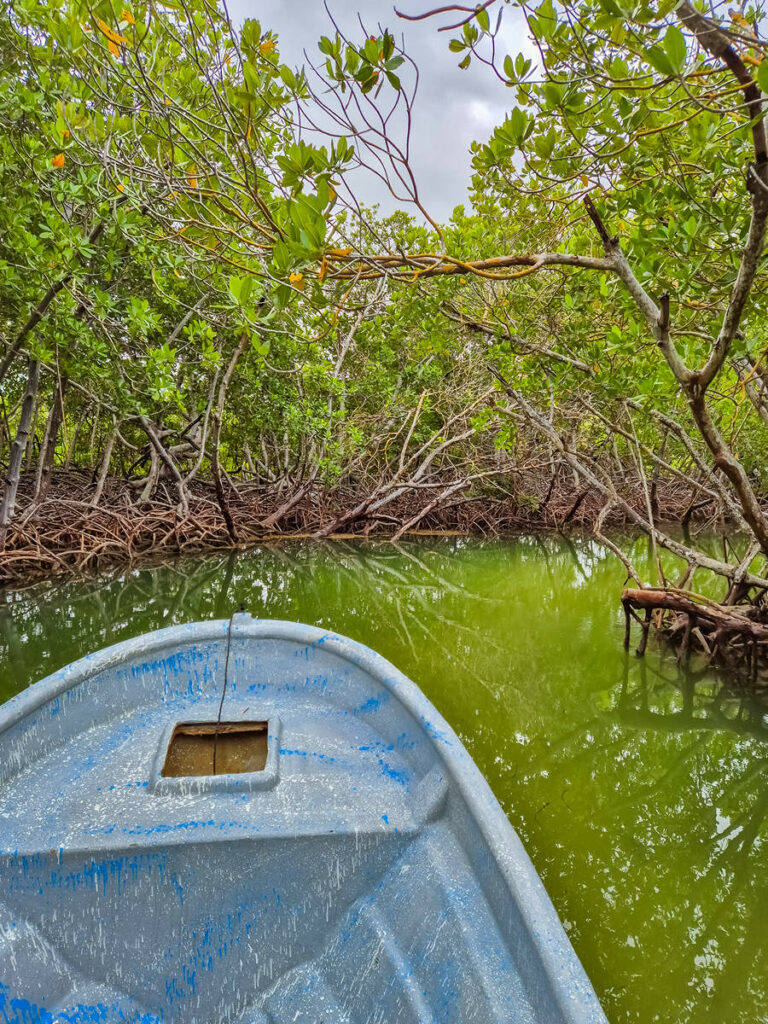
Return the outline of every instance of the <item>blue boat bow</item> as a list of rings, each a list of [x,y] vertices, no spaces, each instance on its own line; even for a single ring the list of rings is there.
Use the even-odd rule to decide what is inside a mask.
[[[309,626],[239,616],[160,630],[90,655],[29,688],[0,709],[0,1016],[6,1024],[117,1021],[267,1024],[606,1024],[602,1009],[521,842],[460,740],[415,685],[381,657],[354,641]]]

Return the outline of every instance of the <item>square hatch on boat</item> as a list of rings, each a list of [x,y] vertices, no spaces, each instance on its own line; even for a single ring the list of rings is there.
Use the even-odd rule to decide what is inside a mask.
[[[268,721],[241,721],[237,722],[190,722],[177,724],[172,732],[161,773],[163,777],[178,778],[259,772],[265,769],[268,755]]]
[[[218,722],[202,716],[195,720],[194,711],[189,716],[168,722],[159,734],[150,772],[149,792],[159,796],[240,792],[270,789],[278,783],[282,726],[279,716],[270,714],[260,719],[229,720]]]

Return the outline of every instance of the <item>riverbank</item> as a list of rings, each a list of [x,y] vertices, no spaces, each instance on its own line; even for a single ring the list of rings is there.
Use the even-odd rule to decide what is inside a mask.
[[[94,505],[96,484],[91,473],[79,471],[54,472],[46,499],[34,503],[32,473],[22,478],[17,511],[9,527],[5,549],[0,558],[0,586],[15,586],[46,578],[96,572],[188,554],[200,554],[283,539],[373,537],[394,539],[413,534],[457,534],[482,537],[593,528],[604,509],[605,499],[591,488],[577,487],[570,476],[552,480],[505,475],[482,489],[453,490],[449,481],[429,488],[398,488],[395,482],[377,487],[347,485],[326,489],[309,480],[282,487],[227,481],[219,492],[212,483],[195,482],[182,509],[171,481],[159,487],[152,501],[141,501],[130,482],[116,477],[106,480]],[[629,480],[622,496],[630,507],[644,514],[650,498],[656,522],[695,523],[704,530],[720,524],[715,506],[693,500],[690,489],[676,481],[654,481],[648,498],[635,480]],[[627,514],[617,504],[600,524],[618,528],[628,525]]]

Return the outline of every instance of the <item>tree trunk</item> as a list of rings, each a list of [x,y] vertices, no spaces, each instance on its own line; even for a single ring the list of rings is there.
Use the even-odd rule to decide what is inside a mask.
[[[28,444],[31,421],[39,384],[40,372],[40,362],[36,359],[29,359],[26,389],[22,402],[21,415],[14,440],[11,445],[8,472],[5,484],[2,502],[0,506],[0,552],[5,549],[8,526],[15,510],[16,498],[20,477],[22,461]]]
[[[87,416],[87,407],[81,414],[76,424],[68,445],[67,451],[63,468],[66,470],[70,469],[73,461],[76,447],[80,432]]]
[[[94,508],[98,506],[109,470],[111,456],[117,434],[117,429],[116,425],[110,434],[107,442],[104,453],[94,495],[90,503]]]
[[[68,382],[66,378],[57,378],[53,402],[48,417],[39,456],[34,499],[36,503],[41,503],[46,499],[50,484],[50,480],[53,468],[57,438],[64,414],[64,396]]]
[[[149,502],[153,497],[159,476],[160,466],[160,459],[154,446],[150,445],[150,458],[151,456],[150,469],[146,481],[138,500],[139,505]]]
[[[154,428],[146,416],[141,415],[140,420],[153,448],[173,477],[177,485],[177,490],[181,513],[185,518],[188,514],[188,503],[184,481],[175,463],[161,442]]]
[[[236,366],[248,342],[248,334],[244,331],[239,343],[231,359],[220,385],[217,405],[214,415],[214,427],[212,440],[211,469],[217,498],[230,538],[235,545],[240,542],[231,513],[227,497],[222,484],[219,456],[222,417],[225,403],[227,390]]]
[[[37,429],[39,417],[41,401],[39,386],[38,387],[34,401],[29,432],[29,436],[22,462],[21,472],[29,472],[33,464],[34,452],[34,445],[37,438]]]

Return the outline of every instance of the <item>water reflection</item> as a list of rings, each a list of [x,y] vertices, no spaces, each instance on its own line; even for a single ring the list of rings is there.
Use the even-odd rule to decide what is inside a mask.
[[[377,649],[415,679],[461,734],[525,841],[614,1024],[618,1022],[754,1022],[768,1019],[768,990],[762,963],[768,941],[768,884],[763,867],[768,801],[768,728],[763,700],[725,687],[705,669],[683,672],[673,658],[651,649],[643,661],[624,655],[618,597],[624,576],[616,561],[588,542],[525,537],[513,542],[428,541],[397,545],[286,545],[124,574],[107,580],[41,586],[5,596],[0,607],[0,697],[8,697],[35,679],[100,646],[171,623],[228,615],[242,601],[256,615],[305,621],[346,633]],[[632,560],[643,563],[643,547],[638,543]]]

